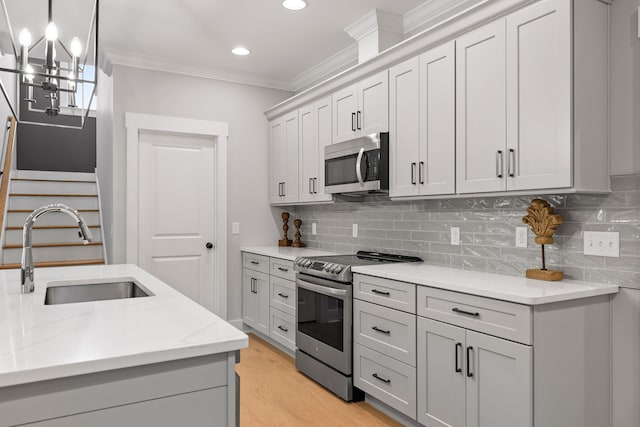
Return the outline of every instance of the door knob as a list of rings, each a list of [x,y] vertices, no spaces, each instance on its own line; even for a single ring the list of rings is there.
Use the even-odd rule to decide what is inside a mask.
[[[205,246],[206,246],[207,249],[212,249],[214,246],[214,244],[210,242],[207,242]]]

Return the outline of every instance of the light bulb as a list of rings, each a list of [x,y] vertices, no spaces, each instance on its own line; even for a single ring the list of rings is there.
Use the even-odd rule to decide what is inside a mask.
[[[33,83],[34,75],[34,70],[32,66],[31,65],[27,65],[25,70],[26,72],[25,76],[29,83]]]
[[[70,47],[71,52],[73,56],[74,57],[78,57],[81,55],[82,51],[82,46],[80,41],[78,37],[74,37],[71,42]]]
[[[50,22],[47,26],[45,32],[45,36],[48,41],[53,41],[57,40],[58,36],[58,32],[57,27],[54,22]]]
[[[31,44],[32,40],[31,35],[28,29],[27,28],[23,28],[20,33],[19,36],[19,41],[20,45],[29,47],[28,46]]]

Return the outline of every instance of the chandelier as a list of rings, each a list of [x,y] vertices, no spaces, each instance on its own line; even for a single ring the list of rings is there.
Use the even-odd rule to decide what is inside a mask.
[[[83,128],[95,102],[98,56],[98,0],[57,0],[55,6],[53,0],[0,0],[5,20],[0,27],[0,49],[3,55],[0,59],[0,85],[10,110],[18,122],[69,128]]]

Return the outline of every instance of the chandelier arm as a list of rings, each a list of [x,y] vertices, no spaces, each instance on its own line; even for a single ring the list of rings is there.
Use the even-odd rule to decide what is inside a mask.
[[[94,65],[96,69],[98,68],[97,57],[98,35],[98,18],[99,0],[96,0],[94,4],[94,8],[92,16],[91,24],[87,35],[87,39],[85,45],[86,46],[82,63],[86,65],[88,57],[89,50],[89,46],[93,32],[94,27],[95,25],[95,47],[94,51],[95,55],[95,63]]]
[[[9,33],[12,43],[12,47],[15,59],[16,58],[18,58],[18,52],[16,48],[16,44],[15,39],[12,28],[5,0],[2,0],[2,6]],[[16,117],[14,113],[14,118],[15,116],[17,120],[17,115]],[[6,98],[6,93],[5,96]]]

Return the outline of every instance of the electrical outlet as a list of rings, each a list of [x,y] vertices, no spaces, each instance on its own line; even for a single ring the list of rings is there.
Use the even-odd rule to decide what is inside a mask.
[[[232,234],[236,235],[240,234],[240,227],[239,222],[232,222]]]
[[[528,227],[516,227],[516,247],[522,248],[526,248],[527,246],[527,237]]]
[[[358,224],[353,224],[352,229],[352,237],[358,237]]]
[[[315,223],[312,223],[312,227],[311,234],[313,235],[317,235],[317,223],[313,222]]]
[[[589,255],[613,257],[619,257],[619,232],[604,232],[584,231],[583,239],[584,241],[584,254]]]
[[[458,227],[451,227],[451,245],[460,245],[460,228]]]

